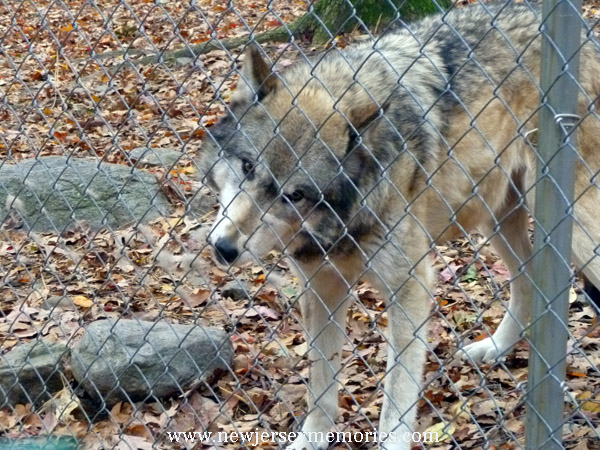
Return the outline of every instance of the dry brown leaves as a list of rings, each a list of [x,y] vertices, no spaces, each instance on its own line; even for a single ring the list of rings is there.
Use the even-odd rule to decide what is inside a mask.
[[[0,323],[4,352],[23,341],[38,336],[70,342],[81,333],[81,324],[106,317],[125,317],[151,321],[163,316],[176,323],[198,323],[230,329],[236,354],[231,372],[182,396],[159,403],[116,404],[107,415],[88,422],[68,384],[49,407],[32,410],[31,405],[1,411],[0,418],[6,436],[23,436],[24,425],[29,436],[47,432],[82,437],[90,449],[101,445],[117,445],[124,434],[142,449],[158,443],[160,448],[171,448],[165,431],[288,431],[304,412],[308,366],[304,357],[307,347],[293,303],[300,290],[284,262],[275,253],[264,266],[248,265],[225,272],[213,266],[199,239],[204,225],[194,219],[162,219],[144,230],[88,235],[83,231],[73,232],[59,239],[49,235],[38,235],[32,240],[15,231],[4,231],[12,245],[2,244],[0,264],[9,270],[1,292],[3,316]],[[507,300],[506,271],[488,246],[481,246],[476,256],[465,240],[440,249],[433,262],[438,274],[425,380],[419,415],[421,430],[446,432],[445,442],[428,448],[479,448],[486,443],[496,443],[498,448],[513,448],[524,440],[522,387],[527,378],[527,348],[525,343],[501,365],[474,368],[455,359],[457,344],[466,335],[480,340],[496,327],[504,312],[503,301]],[[382,299],[367,284],[360,284],[355,291],[360,301],[348,311],[347,340],[343,350],[344,369],[340,378],[346,388],[340,392],[341,416],[338,423],[341,430],[363,431],[376,425],[382,398],[377,386],[385,374],[385,346],[382,333],[388,325]],[[573,292],[571,330],[574,338],[568,365],[569,415],[565,439],[581,450],[580,437],[592,438],[600,409],[597,345],[599,331],[594,313]],[[237,301],[222,297],[219,287],[231,279],[241,280],[251,298]],[[73,303],[56,314],[40,307],[46,298],[53,295],[67,295]]]
[[[26,404],[0,410],[0,433],[8,438],[60,433],[81,438],[87,448],[173,448],[166,431],[289,431],[306,409],[307,347],[293,304],[300,290],[284,262],[273,254],[264,266],[246,266],[225,272],[213,266],[201,237],[211,216],[184,215],[181,206],[174,216],[135,230],[93,232],[83,229],[57,235],[44,234],[30,235],[8,229],[0,231],[1,304],[0,331],[3,353],[24,341],[40,336],[72,343],[87,322],[107,317],[125,317],[152,320],[165,317],[174,322],[216,325],[231,331],[236,354],[231,372],[197,389],[160,403],[116,404],[105,414],[89,421],[68,383],[51,404],[37,410]],[[168,50],[210,39],[243,35],[251,28],[261,32],[302,14],[305,2],[238,1],[232,9],[226,1],[206,0],[197,3],[138,0],[97,2],[39,0],[0,4],[1,23],[0,30],[5,57],[0,63],[0,84],[5,98],[0,108],[0,157],[10,160],[57,154],[101,157],[111,162],[126,163],[126,153],[137,146],[185,148],[193,157],[206,131],[224,111],[235,84],[234,52],[217,51],[174,65],[118,66],[121,61],[92,59],[89,54],[132,48]],[[444,441],[426,448],[499,449],[521,448],[524,437],[523,385],[527,375],[527,347],[525,343],[501,365],[474,368],[455,359],[457,344],[465,338],[482,339],[494,330],[503,315],[508,294],[507,271],[485,244],[476,254],[465,240],[440,248],[432,261],[438,274],[423,395],[419,405],[420,429],[444,432]],[[388,326],[382,299],[364,283],[355,289],[360,301],[349,310],[342,380],[340,430],[364,431],[377,425],[382,393],[376,388],[385,373],[385,347],[382,331]],[[600,413],[597,318],[593,312],[573,294],[570,328],[573,336],[568,363],[568,416],[564,431],[567,449],[596,450]],[[187,197],[194,192],[192,165],[156,174],[171,179]],[[221,296],[220,287],[233,278],[243,281],[251,299],[235,301]],[[70,296],[73,305],[54,314],[40,306],[52,295]],[[296,54],[285,45],[266,47],[285,66]],[[588,16],[598,18],[598,4],[586,3]]]

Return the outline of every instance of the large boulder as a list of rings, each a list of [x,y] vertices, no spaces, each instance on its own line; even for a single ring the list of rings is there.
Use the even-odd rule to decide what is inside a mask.
[[[105,163],[91,158],[69,158],[57,155],[22,161],[17,164],[0,164],[0,223],[10,220],[34,231],[52,231],[59,232],[71,228],[81,221],[86,223],[94,229],[106,226],[117,228],[133,224],[140,220],[149,221],[168,212],[169,204],[159,188],[154,175],[145,171],[121,165]]]
[[[48,400],[52,394],[63,388],[63,380],[61,376],[62,369],[61,358],[68,352],[66,344],[40,339],[19,345],[0,357],[0,408],[10,405],[32,403],[39,404]]]
[[[165,321],[157,322],[150,322],[122,319],[97,321],[87,327],[81,339],[74,347],[71,354],[71,364],[73,375],[88,394],[97,399],[102,398],[109,406],[121,400],[142,401],[154,397],[158,399],[183,392],[197,381],[202,381],[212,376],[217,369],[227,370],[231,365],[233,350],[228,334],[222,330],[191,325],[172,324]]]

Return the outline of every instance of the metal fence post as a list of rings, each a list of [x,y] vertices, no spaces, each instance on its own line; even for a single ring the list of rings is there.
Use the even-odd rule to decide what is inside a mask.
[[[526,449],[531,450],[562,449],[562,434],[567,341],[568,337],[568,299],[572,276],[570,266],[572,230],[572,209],[575,165],[577,160],[575,131],[573,127],[578,121],[578,77],[581,19],[581,0],[545,0],[543,8],[541,84],[543,94],[540,114],[537,181],[536,185],[534,255],[532,263],[534,288],[534,308],[530,332],[531,344],[527,404]]]

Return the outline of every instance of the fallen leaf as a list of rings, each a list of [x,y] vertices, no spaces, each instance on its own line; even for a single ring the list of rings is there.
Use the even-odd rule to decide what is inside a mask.
[[[592,392],[586,391],[582,393],[576,398],[579,400],[585,400],[580,403],[580,408],[586,411],[593,412],[600,412],[600,395],[597,395],[594,399]]]
[[[423,442],[430,444],[447,441],[451,440],[452,436],[456,430],[455,426],[452,424],[448,424],[443,422],[439,422],[429,427],[424,432],[430,434],[425,434],[426,438],[431,438],[429,439],[425,439]],[[434,438],[437,436],[437,439]]]
[[[76,305],[83,308],[89,308],[94,305],[93,301],[87,297],[83,295],[76,295],[72,297],[72,302]]]

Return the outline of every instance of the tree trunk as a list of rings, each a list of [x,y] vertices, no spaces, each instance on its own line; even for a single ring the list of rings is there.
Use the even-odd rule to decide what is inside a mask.
[[[307,14],[294,22],[289,28],[295,36],[308,38],[317,43],[322,43],[342,32],[348,31],[357,26],[363,26],[372,31],[376,32],[382,29],[395,19],[400,19],[404,21],[411,21],[439,11],[438,5],[442,8],[447,8],[452,4],[452,0],[437,0],[437,5],[435,0],[319,0],[311,6]]]

